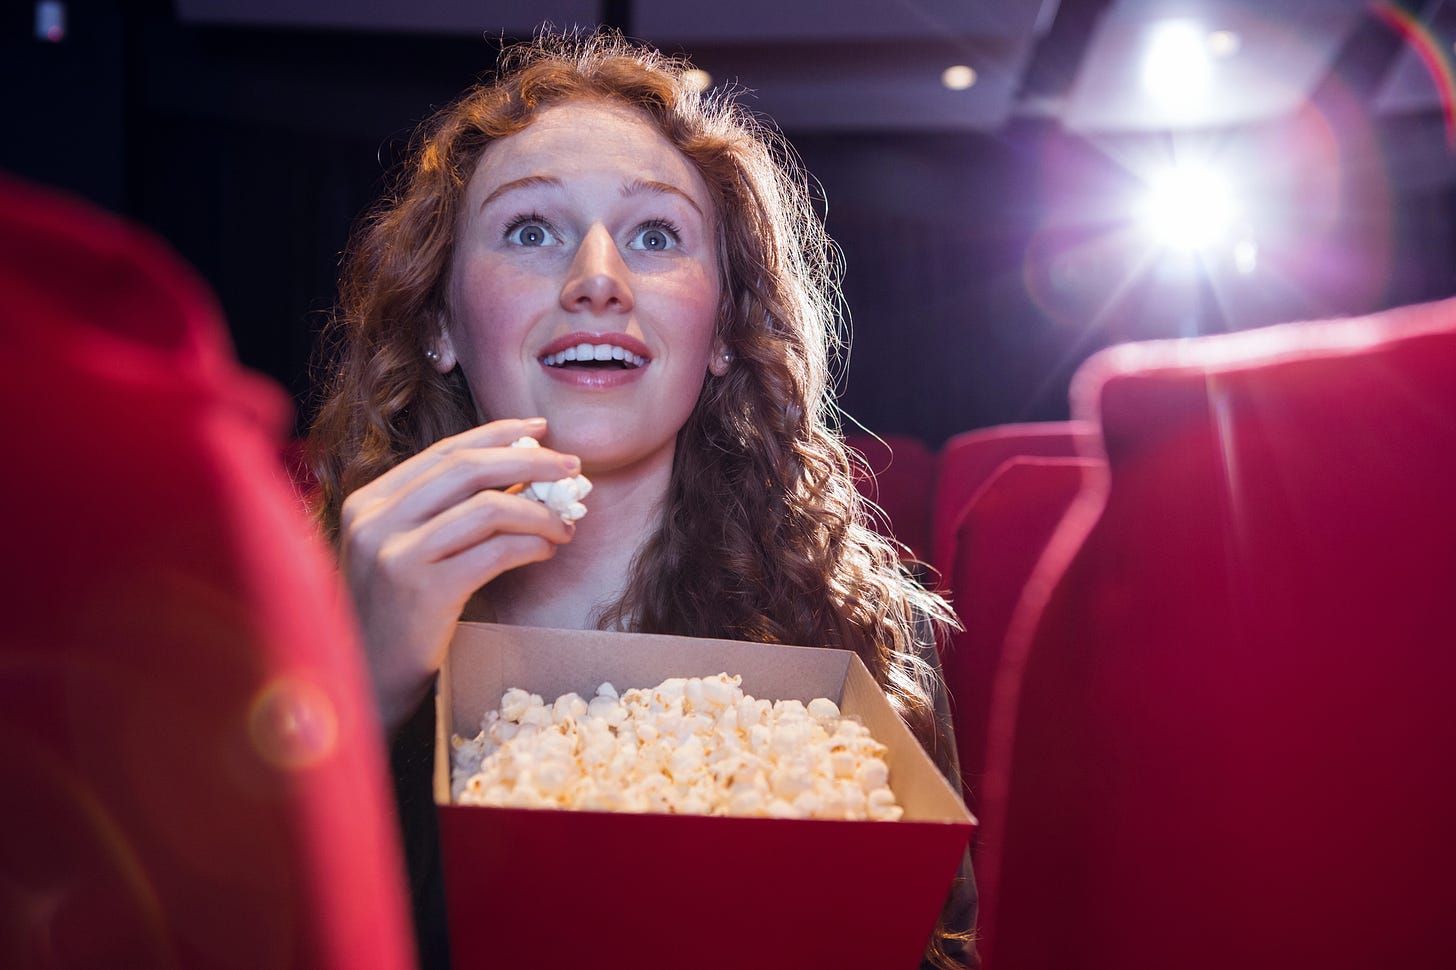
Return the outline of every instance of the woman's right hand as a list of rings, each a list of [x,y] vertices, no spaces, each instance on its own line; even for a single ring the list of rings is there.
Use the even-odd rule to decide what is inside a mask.
[[[552,481],[580,473],[579,459],[544,448],[511,448],[511,442],[523,436],[538,438],[546,431],[545,419],[497,420],[435,443],[349,495],[341,508],[340,545],[344,576],[355,601],[376,696],[385,726],[392,732],[417,705],[442,662],[458,619],[472,593],[509,569],[550,558],[559,545],[570,540],[575,529],[538,502],[505,491],[509,486],[529,481]]]

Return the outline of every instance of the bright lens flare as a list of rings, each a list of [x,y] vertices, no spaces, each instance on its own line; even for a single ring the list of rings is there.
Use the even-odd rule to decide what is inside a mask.
[[[1215,172],[1201,168],[1183,168],[1170,171],[1153,180],[1138,213],[1141,224],[1157,243],[1176,249],[1190,251],[1207,248],[1223,240],[1235,221],[1236,203],[1228,181]]]
[[[1241,47],[1241,38],[1238,33],[1227,30],[1217,30],[1208,35],[1207,42],[1210,53],[1217,58],[1227,58],[1237,54]]]
[[[1248,275],[1252,273],[1257,269],[1259,252],[1257,244],[1252,239],[1243,239],[1235,244],[1233,251],[1234,262],[1237,269],[1241,274]]]

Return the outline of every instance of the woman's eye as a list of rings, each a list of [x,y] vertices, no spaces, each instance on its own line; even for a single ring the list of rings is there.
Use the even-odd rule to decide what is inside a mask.
[[[527,247],[538,247],[547,245],[555,239],[548,228],[540,222],[534,221],[523,221],[508,228],[506,239],[510,242]]]
[[[649,251],[664,251],[674,248],[679,242],[678,235],[671,227],[662,225],[651,225],[641,228],[630,243],[632,248]]]

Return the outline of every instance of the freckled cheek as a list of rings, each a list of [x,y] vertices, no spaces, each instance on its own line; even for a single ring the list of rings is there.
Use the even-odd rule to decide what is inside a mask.
[[[673,309],[672,317],[678,326],[688,326],[693,328],[694,336],[706,344],[711,342],[716,332],[716,320],[719,304],[719,290],[715,274],[707,273],[690,274],[677,282],[668,290],[663,293],[665,300]]]
[[[456,287],[453,311],[454,323],[465,344],[477,350],[498,354],[519,343],[528,330],[533,319],[541,313],[543,301],[550,302],[550,296],[526,279],[514,278],[520,275],[478,271],[469,275]]]

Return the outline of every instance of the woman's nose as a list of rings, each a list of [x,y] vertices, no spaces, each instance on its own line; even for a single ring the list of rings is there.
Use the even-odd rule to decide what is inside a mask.
[[[561,292],[561,306],[570,311],[604,312],[609,311],[626,312],[633,308],[634,302],[629,278],[630,272],[609,232],[599,224],[592,227],[584,237],[573,259]]]

